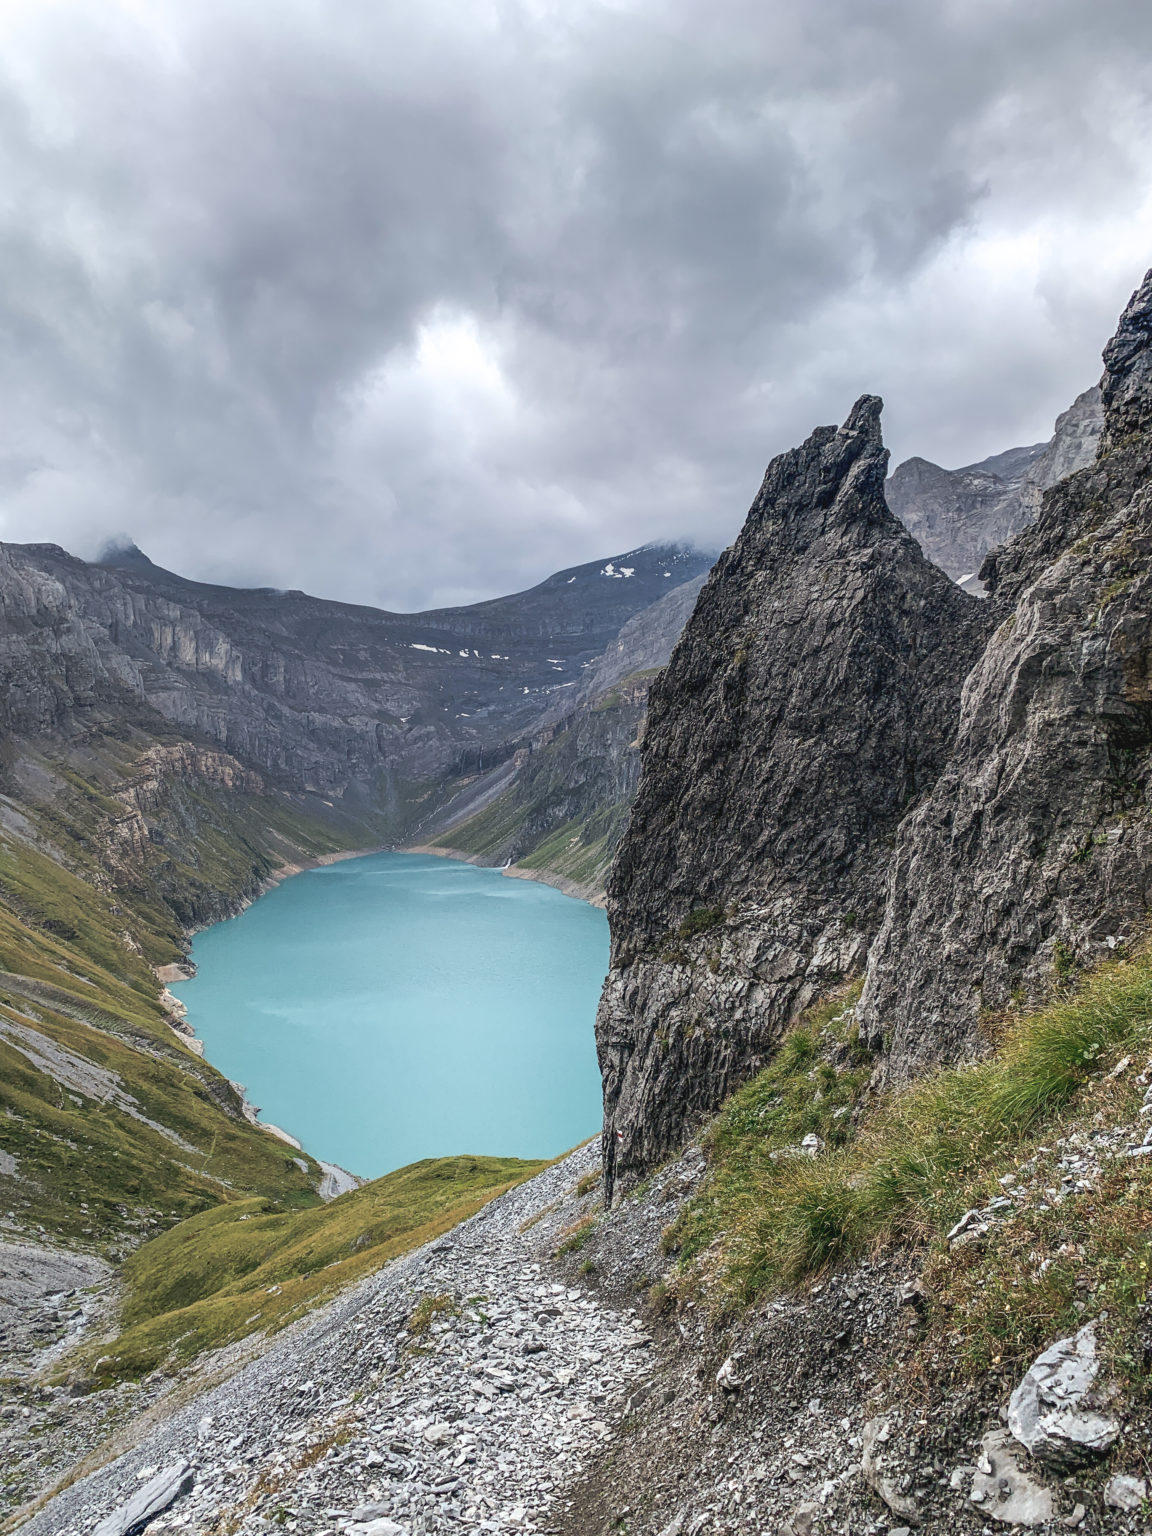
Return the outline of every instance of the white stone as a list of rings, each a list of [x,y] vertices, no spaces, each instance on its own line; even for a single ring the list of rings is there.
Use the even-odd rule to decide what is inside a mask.
[[[1056,1517],[1056,1502],[1052,1493],[1020,1468],[1014,1456],[1010,1439],[1001,1429],[986,1434],[982,1441],[982,1453],[974,1476],[970,1497],[982,1512],[1005,1524],[1029,1526],[1041,1525]]]
[[[1008,1406],[1008,1426],[1013,1436],[1040,1461],[1054,1465],[1071,1464],[1107,1453],[1118,1437],[1121,1425],[1113,1415],[1100,1411],[1092,1396],[1100,1366],[1096,1350],[1095,1323],[1088,1323],[1072,1337],[1059,1340],[1039,1356],[1013,1393]]]
[[[1136,1512],[1148,1495],[1146,1480],[1123,1474],[1115,1474],[1106,1485],[1103,1494],[1105,1504],[1125,1512]]]
[[[743,1385],[743,1378],[733,1357],[729,1356],[722,1364],[716,1376],[716,1383],[725,1392],[737,1392]]]

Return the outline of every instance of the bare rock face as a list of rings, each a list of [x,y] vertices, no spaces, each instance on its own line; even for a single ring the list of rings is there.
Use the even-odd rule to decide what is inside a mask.
[[[886,495],[889,506],[911,532],[931,560],[958,580],[975,573],[988,551],[1023,526],[1028,519],[1021,509],[1019,494],[1027,468],[1045,452],[1045,445],[1019,450],[1019,460],[1006,465],[1006,475],[976,464],[951,471],[918,456],[900,463],[887,483]]]
[[[962,680],[985,639],[987,606],[963,593],[929,561],[885,505],[879,399],[863,397],[842,428],[820,427],[803,446],[772,461],[739,539],[713,570],[669,665],[652,689],[638,794],[608,887],[613,957],[596,1024],[605,1095],[605,1159],[608,1190],[630,1183],[674,1146],[768,1055],[784,1027],[817,995],[860,968],[880,920],[891,839],[908,806],[933,784],[949,753]]]
[[[471,774],[505,760],[537,731],[558,700],[574,698],[590,668],[627,621],[710,568],[712,556],[677,546],[654,545],[556,574],[529,591],[471,606],[404,615],[265,589],[232,589],[183,580],[129,548],[92,565],[52,545],[0,546],[0,734],[27,737],[72,736],[88,727],[94,711],[125,718],[159,716],[178,730],[207,739],[282,785],[387,815],[403,825],[413,782]]]
[[[1093,463],[1096,457],[1104,425],[1104,410],[1100,386],[1094,385],[1080,394],[1069,408],[1057,417],[1054,435],[1042,454],[1028,465],[1019,493],[1022,517],[1019,527],[1028,526],[1040,516],[1044,492],[1061,480]],[[1017,529],[1005,529],[1005,536]]]
[[[911,458],[896,468],[886,485],[887,503],[921,545],[928,557],[958,580],[976,573],[988,553],[1038,518],[1045,489],[1094,461],[1104,421],[1100,389],[1094,385],[1058,416],[1050,442],[1010,450],[952,472],[921,458]]]
[[[980,573],[990,586],[997,628],[966,684],[952,758],[931,792],[903,824],[897,837],[887,912],[871,956],[859,1016],[871,1040],[890,1044],[889,1071],[894,1078],[980,1050],[980,1013],[1005,1007],[1013,997],[1041,998],[1058,975],[1097,959],[1146,917],[1152,895],[1152,583],[1152,273],[1134,296],[1105,355],[1105,426],[1097,462],[1047,491],[1038,522],[988,559]]]

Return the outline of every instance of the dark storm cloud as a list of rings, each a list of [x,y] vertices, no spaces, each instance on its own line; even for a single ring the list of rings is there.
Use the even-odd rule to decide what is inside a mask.
[[[1049,433],[1052,416],[1099,373],[1098,352],[1126,295],[1152,259],[1152,137],[1148,115],[1152,12],[1140,3],[1063,1],[636,0],[591,4],[263,0],[6,0],[0,17],[0,533],[93,551],[110,533],[129,532],[157,559],[193,575],[288,586],[402,606],[481,596],[532,581],[558,566],[670,534],[723,542],[734,534],[766,459],[873,388],[886,394],[892,447],[954,463]]]

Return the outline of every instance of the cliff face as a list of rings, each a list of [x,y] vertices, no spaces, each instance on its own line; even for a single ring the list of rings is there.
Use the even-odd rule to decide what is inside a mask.
[[[0,553],[0,730],[29,737],[73,731],[86,710],[106,703],[119,712],[153,711],[184,731],[203,736],[285,784],[386,814],[399,831],[405,824],[410,786],[510,756],[568,691],[574,697],[591,665],[628,619],[676,586],[709,568],[710,557],[672,546],[655,546],[558,574],[529,592],[465,608],[402,616],[288,593],[226,589],[189,582],[155,567],[135,550],[93,566],[50,546],[6,546]]]
[[[1105,425],[1097,462],[1046,492],[1038,522],[989,559],[983,570],[998,626],[965,687],[954,751],[934,789],[899,831],[886,918],[871,957],[859,1017],[874,1041],[890,1041],[889,1071],[900,1078],[934,1061],[977,1051],[981,1011],[1002,1009],[1013,997],[1038,998],[1075,965],[1095,961],[1146,922],[1152,902],[1152,830],[1148,824],[1152,773],[1152,273],[1134,296],[1106,353],[1102,391]]]
[[[652,688],[639,791],[608,885],[613,957],[596,1025],[604,1089],[608,1186],[626,1184],[684,1138],[686,1130],[762,1062],[785,1025],[822,990],[859,969],[880,921],[890,840],[909,804],[931,786],[948,756],[963,678],[983,642],[987,611],[932,565],[886,507],[879,400],[864,396],[841,429],[821,428],[801,447],[772,462],[740,537],[713,570],[669,665]]]
[[[593,900],[602,900],[605,876],[626,821],[639,774],[639,746],[644,727],[649,684],[666,662],[691,613],[705,578],[703,573],[682,584],[627,622],[597,661],[587,667],[578,691],[558,694],[537,736],[510,761],[472,780],[419,832],[420,843],[464,853],[478,863],[516,866],[540,879],[554,878],[567,889]]]
[[[675,588],[659,601],[627,622],[596,663],[588,669],[586,678],[578,693],[576,704],[587,707],[602,697],[612,688],[639,673],[656,671],[665,666],[693,610],[708,573],[704,572]]]
[[[977,572],[987,553],[1036,519],[1045,489],[1093,461],[1104,420],[1099,388],[1095,386],[1081,394],[1070,408],[1058,417],[1049,443],[1014,449],[951,472],[922,458],[912,458],[899,465],[886,484],[888,505],[914,535],[929,558],[957,579]]]

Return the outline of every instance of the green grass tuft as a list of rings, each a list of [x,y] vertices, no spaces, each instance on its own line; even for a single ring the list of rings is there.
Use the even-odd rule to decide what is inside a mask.
[[[1060,1182],[1051,1143],[1089,1127],[1135,1121],[1140,1099],[1129,1077],[1113,1082],[1107,1072],[1124,1055],[1144,1062],[1152,1048],[1152,947],[1103,966],[1043,1008],[1008,1018],[996,1052],[978,1062],[945,1069],[902,1089],[869,1096],[866,1060],[830,1003],[787,1036],[773,1064],[732,1098],[706,1135],[711,1167],[705,1186],[666,1235],[667,1245],[682,1252],[681,1284],[695,1280],[720,1308],[744,1305],[892,1243],[936,1244],[932,1273],[941,1327],[950,1329],[950,1347],[977,1366],[1036,1348],[1059,1315],[1072,1326],[1091,1294],[1123,1332],[1148,1294],[1152,1174],[1141,1160],[1115,1162],[1107,1179],[1112,1198],[1060,1204],[1041,1191],[997,1228],[985,1249],[946,1250],[941,1239],[963,1213],[1001,1193],[1000,1180],[1033,1155],[1041,1183]],[[797,1155],[796,1144],[809,1132],[822,1138],[816,1156]]]

